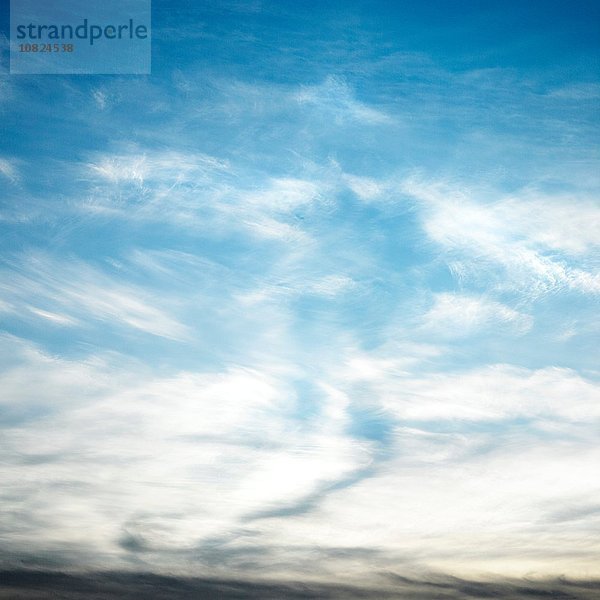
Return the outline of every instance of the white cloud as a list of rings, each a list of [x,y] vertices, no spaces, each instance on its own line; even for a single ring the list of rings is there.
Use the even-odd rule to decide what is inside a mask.
[[[271,181],[266,189],[245,194],[244,200],[252,205],[272,211],[284,213],[308,206],[314,202],[319,200],[321,192],[320,187],[314,182],[291,178],[276,178]]]
[[[600,85],[596,83],[576,83],[578,84],[567,85],[553,89],[548,92],[548,95],[553,98],[576,101],[594,100],[600,98]]]
[[[600,419],[600,384],[592,377],[586,377],[572,369],[551,366],[535,369],[503,364],[476,366],[458,371],[431,370],[434,366],[432,359],[443,358],[442,348],[435,346],[404,343],[384,346],[369,352],[347,351],[339,356],[339,361],[329,369],[331,381],[355,402],[366,402],[385,411],[391,421],[400,426],[421,421],[420,427],[427,428],[427,422],[446,422],[467,427],[476,422],[487,423],[525,419],[531,421],[533,428],[541,428],[572,424],[593,424]]]
[[[5,178],[11,183],[15,184],[20,180],[20,176],[14,161],[0,157],[0,174]]]
[[[349,577],[372,570],[402,567],[440,569],[463,577],[498,572],[514,576],[555,575],[557,561],[569,576],[586,576],[597,571],[596,558],[600,545],[590,533],[600,527],[600,511],[595,500],[600,490],[597,462],[600,458],[596,440],[600,417],[600,386],[571,370],[550,367],[536,370],[504,365],[490,366],[459,373],[417,375],[408,355],[426,356],[431,353],[416,347],[389,357],[356,354],[348,359],[345,369],[334,372],[338,387],[332,387],[342,406],[364,400],[396,421],[386,449],[386,460],[373,463],[370,475],[324,495],[308,514],[277,516],[248,526],[248,531],[286,554],[302,556],[302,548],[336,548],[335,556],[324,565],[335,573],[343,570]],[[361,549],[360,564],[353,563],[354,550]]]
[[[70,317],[52,312],[43,310],[32,306],[29,306],[29,311],[35,315],[43,318],[58,325],[75,325],[79,323],[79,321]]]
[[[155,335],[175,339],[184,339],[189,333],[185,325],[170,316],[164,306],[165,300],[137,286],[119,280],[98,269],[78,260],[59,260],[43,255],[26,255],[12,262],[9,268],[4,269],[7,283],[0,286],[0,292],[8,303],[29,306],[31,313],[45,319],[49,319],[57,324],[72,325],[78,322],[90,324],[90,319],[126,326]]]
[[[15,307],[8,303],[0,300],[0,312],[5,313],[11,313],[15,311]]]
[[[278,280],[267,282],[258,288],[239,294],[235,297],[244,305],[254,305],[275,300],[282,301],[302,295],[316,296],[328,299],[332,299],[354,290],[358,285],[353,279],[345,275],[338,274],[319,277],[312,273],[301,273],[293,277],[284,277]]]
[[[525,438],[516,438],[491,452],[471,455],[464,452],[439,460],[429,457],[419,462],[408,446],[373,476],[328,495],[313,513],[293,519],[275,519],[265,525],[263,535],[277,539],[286,547],[327,547],[334,534],[338,553],[361,547],[365,552],[365,562],[357,570],[396,568],[398,564],[413,568],[424,565],[460,576],[486,575],[495,572],[516,576],[555,575],[558,561],[562,572],[583,578],[597,572],[598,538],[575,522],[547,525],[557,510],[574,510],[581,505],[589,505],[600,491],[600,480],[597,474],[598,449],[574,442],[528,444]],[[425,448],[434,449],[442,436],[438,435],[424,442]],[[449,439],[442,443],[467,450],[459,439]],[[597,518],[585,521],[595,531],[599,524]],[[369,559],[368,548],[377,554]]]
[[[97,89],[92,92],[92,96],[97,106],[101,110],[105,110],[107,106],[107,95],[102,89]]]
[[[571,575],[591,566],[596,542],[581,546],[587,538],[576,518],[548,528],[546,522],[590,503],[600,490],[594,432],[600,419],[597,385],[564,368],[530,370],[503,365],[477,369],[460,374],[414,375],[415,361],[433,355],[431,347],[405,347],[394,356],[351,354],[345,366],[323,365],[323,377],[315,378],[318,407],[314,418],[295,420],[298,398],[292,384],[299,374],[258,364],[253,368],[231,366],[223,371],[161,375],[116,355],[74,361],[50,356],[17,338],[4,338],[1,376],[5,407],[34,406],[3,434],[1,473],[6,514],[2,532],[15,551],[25,552],[34,534],[40,551],[75,547],[103,567],[120,567],[127,556],[152,569],[187,569],[214,574],[220,567],[204,563],[197,553],[207,544],[212,556],[232,544],[241,554],[252,552],[252,565],[261,564],[260,548],[279,554],[274,568],[289,576],[308,568],[319,574],[328,567],[352,574],[389,567],[399,560],[465,574],[502,569],[518,576],[529,570],[551,573],[557,556],[548,548],[559,548],[565,571]],[[348,435],[352,412],[362,395],[395,420],[384,460],[375,461],[375,444]],[[487,422],[523,417],[533,419],[531,429],[453,430],[453,426],[471,421]],[[307,546],[336,555],[323,566],[306,552]],[[429,420],[446,421],[448,431],[428,431]],[[520,552],[517,564],[506,545]],[[354,562],[353,551],[362,551],[360,564]],[[368,467],[369,476],[357,476]]]
[[[252,184],[243,181],[242,175],[233,171],[227,162],[202,154],[187,155],[176,152],[153,151],[141,152],[136,150],[128,153],[98,155],[93,162],[86,165],[84,176],[90,177],[90,192],[85,201],[76,203],[86,214],[103,213],[129,220],[159,222],[165,222],[188,229],[198,229],[207,235],[243,231],[256,238],[301,244],[310,244],[310,238],[293,214],[297,210],[309,211],[318,205],[326,205],[328,201],[328,187],[323,181],[311,181],[290,177],[267,177]]]
[[[122,181],[132,181],[140,185],[142,185],[150,170],[145,156],[140,156],[103,158],[97,163],[93,163],[89,165],[90,170],[101,177],[115,183]]]
[[[524,198],[504,198],[494,202],[475,201],[468,191],[461,191],[440,183],[427,184],[413,178],[405,181],[402,189],[421,203],[424,228],[430,239],[449,251],[454,270],[473,273],[485,272],[490,265],[502,268],[506,276],[505,283],[525,290],[533,296],[559,289],[571,289],[588,293],[600,293],[600,275],[590,270],[586,257],[600,245],[600,209],[590,202],[574,199],[566,203],[564,199],[540,198],[526,194]]]
[[[492,365],[460,373],[436,374],[429,377],[418,378],[410,377],[377,381],[373,391],[385,407],[402,420],[431,421],[443,420],[466,421],[493,421],[507,419],[528,418],[582,422],[600,418],[600,405],[597,400],[600,390],[598,385],[582,377],[572,370],[553,367],[531,370],[504,365]]]
[[[343,79],[331,75],[319,86],[307,86],[295,94],[296,102],[313,106],[325,113],[331,115],[338,123],[347,120],[355,121],[365,124],[385,124],[393,121],[390,116],[357,100],[348,84]]]
[[[270,217],[257,214],[249,214],[242,211],[243,219],[241,222],[249,232],[259,238],[270,240],[278,240],[286,242],[294,242],[302,244],[310,243],[310,238],[302,230],[295,226]]]
[[[347,174],[343,174],[342,179],[355,194],[362,200],[366,201],[375,199],[381,196],[387,188],[379,181],[372,178]]]
[[[328,275],[316,280],[312,283],[308,282],[306,286],[303,286],[304,290],[320,296],[329,297],[333,297],[337,295],[351,290],[356,287],[356,282],[350,277],[341,274],[337,275]]]
[[[226,171],[230,168],[226,162],[202,153],[191,153],[187,154],[175,151],[164,151],[146,152],[132,151],[124,154],[108,154],[96,156],[94,161],[86,165],[92,172],[113,183],[125,182],[129,181],[142,185],[146,182],[154,182],[168,187],[192,179],[196,181],[204,179],[212,170]]]
[[[294,511],[297,504],[367,466],[373,460],[370,445],[343,434],[348,400],[331,386],[323,385],[320,417],[300,423],[292,418],[297,398],[284,377],[255,369],[235,367],[219,372],[199,373],[181,372],[162,377],[117,356],[76,361],[50,357],[29,344],[7,337],[1,349],[19,348],[18,364],[6,365],[0,376],[6,410],[14,410],[25,400],[36,408],[34,413],[25,410],[22,421],[5,430],[1,447],[3,459],[0,469],[4,484],[3,504],[10,517],[3,522],[3,535],[18,551],[26,551],[29,537],[35,535],[37,548],[49,550],[76,545],[105,565],[119,565],[126,550],[119,545],[124,537],[133,536],[150,552],[148,559],[158,569],[170,550],[190,551],[217,536],[225,536],[274,511]],[[21,513],[29,516],[24,522],[19,521]]]
[[[443,353],[439,346],[406,342],[389,342],[378,348],[368,352],[350,348],[339,356],[339,362],[332,370],[332,377],[344,388],[344,383],[367,382],[371,384],[377,384],[381,382],[389,382],[409,375],[414,369]]]
[[[453,293],[440,293],[435,295],[433,305],[423,317],[423,326],[426,331],[446,337],[463,337],[491,329],[496,333],[502,334],[507,329],[510,333],[521,334],[526,333],[532,326],[534,320],[531,316],[521,313],[505,305],[487,298]]]
[[[31,407],[37,407],[41,415],[52,413],[60,413],[67,407],[81,407],[91,400],[121,384],[126,377],[126,366],[129,362],[121,357],[120,362],[123,371],[112,372],[114,356],[109,353],[79,362],[70,361],[45,353],[35,346],[17,337],[5,334],[0,336],[0,356],[2,397],[1,402],[6,410],[38,419],[38,413],[29,411]],[[41,449],[46,443],[41,438],[29,448],[23,448],[23,452],[49,451],[49,448]]]
[[[571,196],[562,196],[551,198],[540,198],[535,192],[531,192],[523,198],[506,198],[494,206],[495,219],[502,224],[510,224],[514,234],[521,237],[534,246],[566,253],[570,255],[581,255],[600,247],[600,206],[590,201],[583,201]]]

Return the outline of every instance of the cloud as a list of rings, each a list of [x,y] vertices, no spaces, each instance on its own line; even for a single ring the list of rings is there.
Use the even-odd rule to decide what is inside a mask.
[[[340,275],[329,275],[316,280],[314,283],[309,283],[304,289],[317,295],[327,297],[333,297],[341,293],[350,291],[356,286],[356,282],[348,276],[339,274]]]
[[[523,314],[505,305],[487,298],[445,292],[434,295],[434,304],[423,317],[424,329],[434,335],[440,335],[444,337],[463,337],[479,333],[487,329],[501,334],[507,331],[519,335],[526,333],[532,327],[533,319],[530,315]]]
[[[568,369],[551,368],[532,370],[502,365],[457,373],[415,375],[418,359],[432,354],[424,346],[394,357],[356,357],[343,369],[339,363],[324,363],[313,392],[317,401],[308,412],[295,384],[301,373],[264,364],[200,372],[158,373],[114,354],[69,360],[53,357],[26,342],[7,337],[1,385],[5,391],[4,414],[13,414],[2,440],[5,519],[2,532],[14,555],[32,556],[30,535],[37,536],[34,554],[78,552],[88,568],[118,568],[123,562],[149,569],[188,569],[211,575],[254,572],[269,563],[269,573],[289,577],[307,572],[323,579],[345,571],[358,580],[373,569],[388,571],[407,559],[413,569],[425,565],[467,577],[496,570],[519,576],[529,570],[550,575],[558,558],[568,573],[580,575],[592,568],[595,543],[582,546],[581,522],[592,528],[595,513],[588,510],[599,490],[594,432],[600,419],[597,385]],[[366,400],[379,409],[388,432],[384,445],[358,433],[359,409]],[[547,530],[546,522],[556,523],[559,512],[573,514],[588,509],[586,519],[561,518],[560,530]],[[314,548],[320,548],[326,561],[315,559]]]
[[[563,521],[560,526],[554,525],[556,512],[592,503],[600,488],[595,465],[600,458],[592,440],[539,439],[532,445],[530,434],[495,430],[490,436],[474,431],[466,433],[434,432],[404,427],[396,432],[393,456],[366,477],[345,488],[332,491],[307,515],[298,515],[295,519],[275,518],[263,524],[263,536],[285,540],[287,546],[325,547],[335,530],[337,547],[369,549],[380,553],[356,568],[356,572],[372,569],[391,569],[404,559],[412,569],[423,565],[463,577],[479,577],[498,571],[507,576],[522,576],[528,572],[539,577],[555,573],[557,563],[572,576],[584,577],[595,571],[598,543],[588,535],[598,529],[598,519],[589,517],[582,521]],[[332,561],[327,567],[338,573],[344,564]]]
[[[592,203],[576,199],[567,203],[549,198],[503,198],[495,202],[474,200],[471,193],[438,183],[427,183],[409,178],[403,185],[404,192],[420,201],[424,230],[429,238],[445,250],[452,267],[457,275],[489,273],[489,267],[500,268],[504,281],[495,281],[499,287],[511,285],[534,297],[553,291],[570,289],[585,293],[596,294],[600,292],[600,276],[591,270],[585,258],[597,248],[600,237],[600,210]]]
[[[343,179],[348,186],[361,200],[369,201],[380,197],[384,192],[386,188],[382,183],[375,179],[367,177],[347,174],[343,174]]]
[[[99,155],[85,167],[85,174],[90,184],[88,197],[82,202],[75,202],[82,212],[92,215],[104,214],[132,221],[169,223],[173,226],[202,231],[204,235],[236,234],[242,231],[256,238],[268,240],[294,241],[298,244],[307,243],[310,237],[303,231],[294,215],[295,211],[305,211],[325,201],[324,194],[326,190],[324,183],[289,177],[265,177],[248,183],[244,172],[234,170],[228,162],[207,155],[147,150],[143,152],[135,150],[127,153]]]
[[[320,193],[319,186],[313,182],[290,178],[276,178],[271,181],[266,189],[247,194],[245,198],[250,204],[276,212],[287,212],[306,207],[319,199]]]
[[[20,176],[14,161],[3,158],[0,158],[0,175],[7,179],[10,183],[15,184],[20,180]]]
[[[369,125],[378,125],[394,122],[390,116],[355,99],[354,95],[350,87],[344,79],[334,76],[328,76],[321,85],[304,87],[294,95],[297,103],[313,106],[321,112],[333,118],[340,124],[347,120],[354,121]]]
[[[435,596],[441,600],[490,597],[518,600],[549,596],[582,600],[592,600],[600,587],[598,580],[538,579],[507,579],[469,580],[436,573],[409,577],[390,573],[387,581],[365,582],[361,585],[338,582],[255,580],[181,577],[140,572],[92,572],[77,574],[54,571],[16,569],[1,571],[0,595],[9,594],[22,600],[54,598],[59,595],[70,600],[89,598],[132,598],[141,596],[166,600],[186,599],[192,596],[200,600],[218,597],[227,600],[239,599],[276,600],[283,598],[294,600],[306,600],[310,599],[335,600],[430,598]]]
[[[0,286],[0,290],[7,303],[27,308],[30,314],[53,322],[58,325],[71,325],[96,321],[128,327],[151,334],[172,339],[185,339],[189,332],[186,326],[171,317],[165,309],[160,306],[164,302],[146,290],[131,284],[77,259],[58,259],[42,254],[21,255],[5,267],[6,283]]]
[[[331,299],[351,293],[359,286],[352,278],[345,275],[337,274],[319,276],[309,272],[302,272],[294,276],[282,276],[273,282],[269,281],[257,289],[242,293],[236,296],[242,305],[256,306],[268,302],[280,302],[292,300],[300,296],[310,296]]]
[[[372,445],[345,434],[347,401],[333,390],[322,388],[318,416],[298,419],[297,399],[286,377],[255,369],[234,367],[220,372],[195,373],[183,372],[161,377],[117,356],[80,361],[54,358],[25,342],[6,337],[3,341],[5,350],[17,346],[19,353],[0,375],[4,395],[3,415],[12,415],[2,443],[4,492],[1,497],[7,512],[2,531],[17,552],[28,553],[27,537],[35,532],[37,546],[46,551],[67,552],[78,547],[89,564],[121,564],[124,552],[154,566],[175,551],[190,553],[213,538],[245,528],[267,511],[300,511],[305,500],[363,470],[372,461]]]
[[[131,152],[127,154],[98,156],[94,162],[89,163],[88,169],[111,182],[117,183],[130,181],[143,186],[146,181],[153,182],[159,182],[164,185],[172,185],[186,181],[193,177],[195,179],[214,170],[225,171],[229,169],[227,163],[216,158],[200,153],[183,153],[175,151],[161,151],[148,154]]]
[[[107,94],[100,89],[97,89],[92,92],[92,96],[97,106],[101,110],[105,110],[107,106]]]
[[[555,367],[533,370],[506,365],[490,365],[458,373],[441,373],[421,378],[407,377],[374,379],[373,392],[379,395],[384,406],[400,418],[412,421],[493,421],[505,419],[532,418],[565,420],[583,422],[600,418],[600,408],[595,399],[599,391],[597,384],[579,375],[573,370]]]
[[[548,93],[549,97],[580,102],[580,101],[593,100],[600,98],[600,84],[596,83],[576,83],[578,84],[566,85],[552,89]]]
[[[30,312],[35,315],[43,318],[49,321],[58,325],[65,325],[67,326],[80,324],[78,320],[67,316],[48,311],[43,310],[35,307],[28,307]]]

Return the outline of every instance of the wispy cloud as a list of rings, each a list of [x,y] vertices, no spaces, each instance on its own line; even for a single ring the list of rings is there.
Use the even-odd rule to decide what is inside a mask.
[[[484,297],[479,297],[462,294],[442,293],[434,295],[434,304],[423,317],[423,327],[432,334],[451,337],[458,337],[467,336],[491,329],[501,334],[506,330],[512,333],[521,334],[526,332],[532,327],[533,319],[530,315],[521,313],[503,304]]]
[[[304,88],[294,96],[299,103],[315,106],[319,111],[331,116],[337,122],[342,122],[346,120],[350,120],[368,124],[385,124],[394,121],[391,117],[383,112],[361,102],[355,98],[353,92],[344,79],[334,76],[329,76],[321,85]]]
[[[20,178],[18,171],[14,162],[5,158],[0,158],[0,174],[11,183],[17,183]]]
[[[448,252],[448,261],[457,274],[479,274],[490,267],[500,269],[505,283],[498,281],[498,285],[513,285],[533,296],[561,289],[572,289],[580,292],[596,294],[600,291],[600,276],[589,267],[584,257],[597,248],[600,228],[600,210],[589,201],[574,200],[567,205],[560,200],[525,197],[518,200],[512,197],[497,200],[475,199],[471,190],[462,190],[440,183],[429,183],[409,178],[403,185],[404,192],[422,202],[423,226],[428,237]]]
[[[120,326],[125,326],[155,335],[175,339],[184,339],[188,334],[188,329],[161,307],[163,300],[137,286],[121,281],[116,277],[75,258],[58,259],[42,254],[28,254],[13,260],[4,270],[6,282],[0,285],[0,290],[7,303],[27,308],[31,314],[56,323],[72,325],[92,320]]]
[[[266,178],[250,186],[244,182],[243,172],[233,172],[228,162],[207,155],[135,150],[125,154],[99,156],[85,168],[91,176],[89,195],[85,201],[77,204],[83,212],[106,214],[129,220],[145,220],[153,222],[168,222],[178,227],[201,228],[207,235],[212,232],[245,230],[255,236],[278,240],[301,239],[306,236],[291,215],[295,210],[308,208],[314,203],[323,201],[323,186],[316,182],[292,178]]]
[[[385,190],[385,186],[377,180],[372,178],[353,175],[348,174],[344,174],[343,178],[350,189],[360,198],[367,201],[380,197]]]
[[[195,153],[185,154],[174,151],[153,152],[151,155],[132,152],[127,154],[103,156],[98,157],[96,161],[89,164],[89,169],[109,181],[114,183],[131,181],[143,187],[145,181],[158,182],[164,185],[181,183],[192,178],[197,181],[204,174],[213,170],[227,170],[227,163],[206,155]]]
[[[87,546],[86,537],[108,561],[115,563],[123,549],[136,553],[141,550],[165,556],[174,548],[191,550],[198,545],[238,527],[266,510],[290,510],[324,485],[330,486],[371,463],[370,444],[352,439],[343,432],[347,402],[332,391],[323,391],[319,417],[302,424],[291,418],[297,409],[288,382],[257,370],[233,368],[225,372],[198,374],[184,372],[165,378],[150,376],[146,369],[119,370],[118,357],[82,362],[51,358],[23,341],[5,338],[2,342],[14,345],[20,352],[19,365],[4,371],[5,409],[17,411],[20,398],[31,399],[30,387],[42,389],[30,411],[25,411],[4,438],[3,451],[6,461],[2,476],[18,494],[5,498],[8,514],[16,516],[36,505],[45,507],[35,525],[39,543],[46,548],[71,543]],[[37,376],[26,389],[16,386],[23,369],[33,369]],[[123,531],[139,540],[137,549],[121,544]],[[24,528],[11,518],[4,525],[5,534],[13,537],[16,528]],[[120,515],[116,520],[105,511],[116,501],[120,506]],[[82,524],[87,519],[85,538],[71,528]],[[16,482],[22,469],[28,469],[27,479]],[[62,506],[51,514],[45,508]],[[192,497],[183,489],[196,490]],[[43,484],[59,480],[63,484]]]
[[[325,577],[329,569],[352,568],[352,547],[385,554],[391,562],[410,552],[414,565],[422,562],[456,570],[467,557],[473,574],[502,563],[506,573],[518,573],[521,567],[510,562],[510,553],[499,552],[509,538],[529,557],[525,562],[540,573],[552,573],[553,557],[538,552],[539,527],[561,507],[576,509],[593,497],[598,484],[593,433],[599,418],[596,385],[570,370],[554,368],[531,370],[502,365],[460,373],[415,375],[414,368],[433,350],[418,346],[387,358],[349,355],[346,360],[325,365],[313,393],[317,401],[310,410],[302,407],[311,398],[297,393],[298,368],[274,369],[272,362],[203,373],[182,371],[169,375],[152,374],[145,366],[110,355],[77,360],[55,359],[22,340],[5,338],[4,349],[13,349],[13,365],[3,369],[4,414],[14,414],[14,424],[5,431],[3,479],[12,493],[3,499],[9,515],[3,530],[17,552],[28,553],[14,535],[36,531],[38,549],[66,551],[75,545],[105,565],[118,565],[124,552],[138,564],[176,566],[182,557],[235,551],[220,573],[233,566],[244,573],[246,559],[262,564],[256,548],[266,548],[265,561],[279,547],[281,574],[316,569]],[[594,546],[583,552],[577,520],[566,521],[560,533],[562,561],[573,566],[591,564]],[[378,410],[389,431],[384,455],[375,436],[361,434],[360,410]],[[333,553],[343,547],[350,553],[330,560],[323,571],[303,548],[308,544]],[[23,511],[35,511],[38,520],[27,526],[18,523]],[[490,549],[475,561],[472,546]],[[27,372],[37,374],[26,386],[20,385]],[[557,485],[555,472],[570,473]],[[219,573],[207,558],[199,564]],[[539,543],[553,543],[551,531]],[[365,509],[376,501],[377,512]],[[434,547],[422,540],[436,538]]]
[[[596,384],[567,369],[549,368],[532,371],[505,365],[495,365],[463,373],[438,375],[421,379],[406,378],[386,383],[379,379],[377,386],[383,398],[384,405],[404,419],[430,421],[450,419],[451,420],[481,421],[523,418],[565,419],[583,422],[596,419],[600,416],[595,398],[599,390]],[[573,398],[571,402],[565,402],[564,398]]]

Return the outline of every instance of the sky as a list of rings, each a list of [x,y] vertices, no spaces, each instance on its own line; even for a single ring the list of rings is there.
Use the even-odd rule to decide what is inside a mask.
[[[93,572],[108,571],[394,587],[401,580],[447,577],[478,580],[600,578],[600,319],[599,2],[281,1],[152,2],[152,75],[9,75],[6,13],[2,16],[0,121],[0,568]]]

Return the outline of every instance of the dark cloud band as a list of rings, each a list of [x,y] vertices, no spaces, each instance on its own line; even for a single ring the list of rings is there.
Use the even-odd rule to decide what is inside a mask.
[[[173,600],[194,598],[199,600],[210,599],[229,600],[240,599],[280,600],[284,598],[290,600],[317,599],[323,600],[384,599],[428,599],[449,600],[469,598],[494,598],[516,600],[547,598],[570,600],[592,600],[600,595],[600,580],[574,581],[562,579],[530,581],[522,580],[473,581],[438,575],[420,580],[391,575],[386,585],[376,587],[290,582],[259,582],[234,579],[182,578],[143,573],[125,573],[111,572],[80,574],[76,575],[59,572],[22,570],[0,571],[0,599],[41,600],[60,598],[66,600],[152,599]]]

